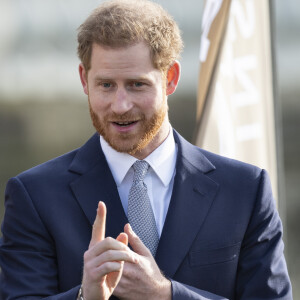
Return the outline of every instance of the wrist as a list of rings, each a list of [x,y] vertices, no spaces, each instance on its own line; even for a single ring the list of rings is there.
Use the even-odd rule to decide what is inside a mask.
[[[77,300],[84,300],[83,293],[83,289],[81,284],[77,297]]]
[[[161,298],[159,299],[166,300],[171,300],[172,298],[172,288],[171,281],[169,279],[165,278],[162,283],[161,290]]]

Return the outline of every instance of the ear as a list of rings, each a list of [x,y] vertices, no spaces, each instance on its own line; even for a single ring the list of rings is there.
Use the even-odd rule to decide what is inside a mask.
[[[79,68],[79,72],[80,78],[83,88],[85,94],[88,95],[88,86],[87,75],[88,75],[82,63],[80,63]]]
[[[167,73],[167,77],[166,94],[169,95],[170,95],[175,92],[176,89],[180,78],[181,70],[180,63],[176,60],[170,67]]]

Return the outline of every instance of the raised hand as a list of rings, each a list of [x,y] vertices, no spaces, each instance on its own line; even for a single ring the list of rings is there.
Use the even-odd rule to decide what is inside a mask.
[[[124,230],[128,237],[129,243],[138,257],[138,262],[134,264],[125,262],[121,279],[114,292],[114,295],[123,300],[139,300],[141,299],[146,300],[150,299],[171,300],[171,282],[164,277],[149,250],[132,230],[129,224],[126,224]]]
[[[122,233],[115,239],[109,237],[105,238],[106,214],[106,207],[103,202],[99,202],[95,221],[93,226],[92,235],[89,248],[84,255],[84,265],[82,286],[83,294],[85,300],[107,300],[111,296],[121,277],[124,265],[124,261],[135,264],[138,260],[136,255],[127,247],[128,241],[128,234]]]

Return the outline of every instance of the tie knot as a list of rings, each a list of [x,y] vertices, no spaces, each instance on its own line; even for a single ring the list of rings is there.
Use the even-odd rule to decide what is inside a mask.
[[[133,165],[134,172],[134,176],[133,181],[143,181],[145,176],[148,170],[149,166],[149,165],[146,161],[142,160],[137,160]]]

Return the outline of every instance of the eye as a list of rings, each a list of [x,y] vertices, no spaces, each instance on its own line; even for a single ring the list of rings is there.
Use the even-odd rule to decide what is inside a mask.
[[[144,82],[138,81],[134,81],[130,83],[130,85],[131,87],[139,90],[140,89],[146,86],[146,83]]]
[[[134,82],[134,86],[137,87],[141,87],[145,84],[142,82]]]
[[[113,85],[111,83],[105,82],[101,84],[104,88],[109,88]]]

